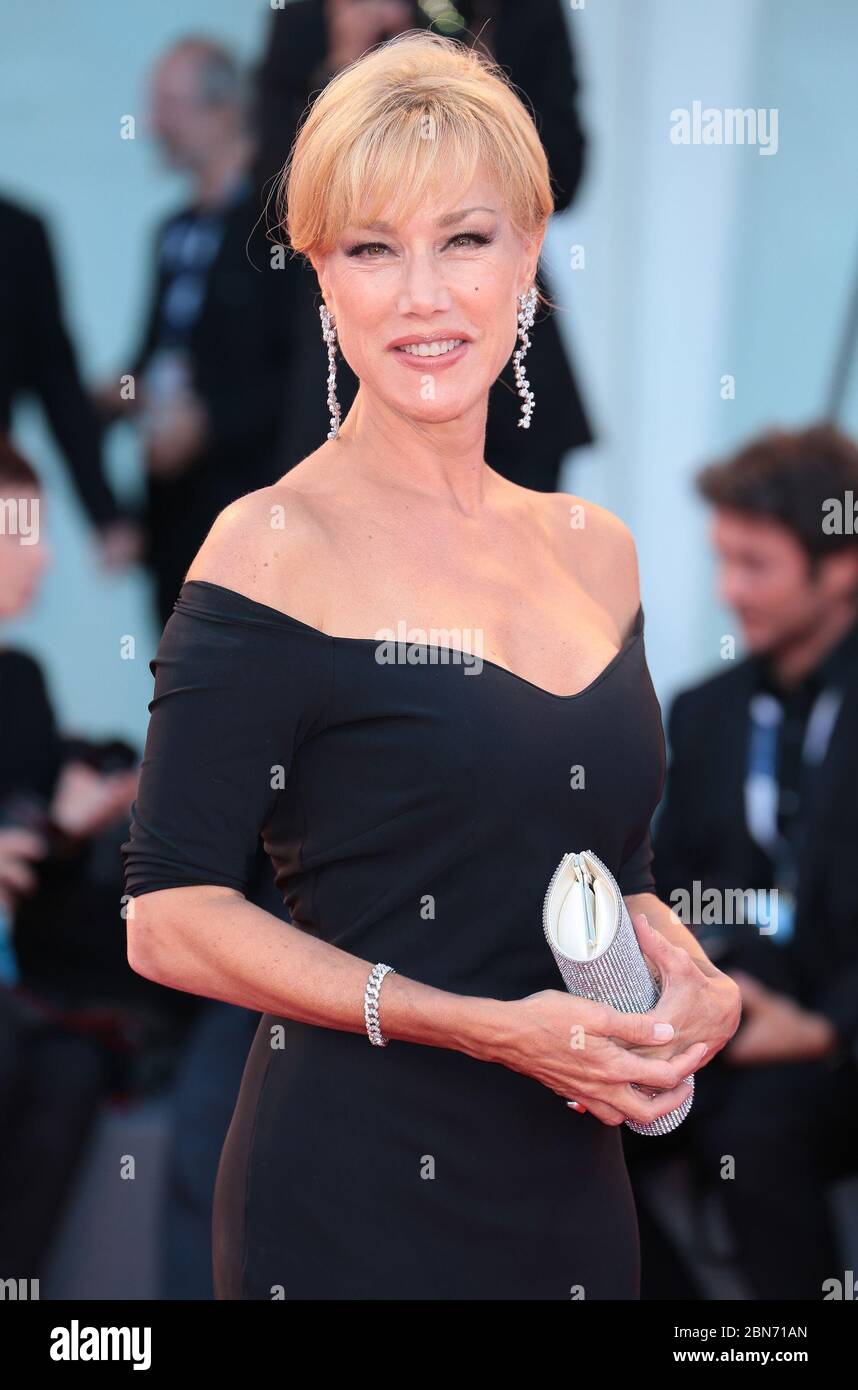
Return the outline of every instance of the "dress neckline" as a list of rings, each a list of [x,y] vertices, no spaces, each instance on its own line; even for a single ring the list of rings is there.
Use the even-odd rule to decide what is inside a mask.
[[[483,657],[479,658],[481,664],[501,673],[510,679],[552,700],[563,702],[571,702],[586,696],[606,678],[620,663],[626,654],[642,636],[644,621],[642,601],[639,605],[630,633],[603,669],[581,690],[565,695],[550,691],[507,667]],[[185,579],[174,606],[181,604],[184,591],[192,586],[218,591],[287,624],[294,626],[331,642],[378,646],[381,639],[374,637],[355,637],[330,634],[287,613],[283,610],[264,603],[228,586],[201,579]],[[435,650],[445,650],[456,656],[474,656],[460,649],[443,644],[429,643],[409,643],[410,646]]]

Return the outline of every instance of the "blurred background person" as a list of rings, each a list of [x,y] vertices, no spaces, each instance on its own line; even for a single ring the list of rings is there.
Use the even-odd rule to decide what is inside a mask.
[[[9,199],[0,197],[0,436],[10,432],[13,408],[22,397],[33,396],[42,405],[82,505],[96,532],[100,557],[106,568],[119,568],[139,558],[143,541],[140,529],[129,511],[119,505],[105,477],[98,421],[80,376],[74,347],[64,322],[57,273],[45,224],[38,216]]]
[[[410,28],[429,28],[483,49],[500,63],[532,109],[549,161],[558,213],[569,207],[577,191],[584,166],[585,139],[577,107],[578,82],[568,29],[560,0],[532,0],[526,5],[497,0],[466,0],[445,8],[402,0],[299,0],[271,13],[267,51],[258,70],[257,111],[259,150],[256,163],[257,181],[271,192],[311,98],[340,70],[376,44]],[[536,408],[527,434],[518,428],[520,405],[511,361],[506,364],[490,394],[485,458],[495,471],[523,486],[543,491],[556,491],[561,464],[566,453],[594,439],[553,311],[536,319],[527,360],[528,380],[543,409]],[[328,433],[329,417],[325,395],[318,387],[327,374],[327,350],[321,337],[319,309],[321,298],[313,268],[302,265],[294,321],[295,340],[300,343],[291,379],[277,474],[282,474],[314,450]],[[339,355],[337,388],[344,418],[357,391],[356,377]],[[542,266],[536,281],[550,297],[551,287]]]
[[[113,1092],[136,1093],[169,1075],[187,1016],[197,1001],[142,981],[128,966],[125,934],[118,908],[122,892],[118,847],[124,835],[137,780],[137,754],[120,740],[93,741],[61,732],[40,667],[29,653],[4,645],[0,647],[0,1268],[16,1277],[40,1279],[102,1102]],[[40,484],[32,465],[0,438],[0,621],[7,623],[33,603],[50,558]]]
[[[743,986],[743,1019],[737,1034],[708,1069],[687,1121],[671,1136],[672,1148],[689,1153],[704,1185],[721,1192],[743,1272],[757,1299],[820,1299],[824,1280],[845,1266],[825,1186],[844,1173],[858,1171],[858,644],[858,448],[847,436],[824,424],[799,432],[771,431],[700,474],[697,488],[714,510],[712,530],[721,599],[738,618],[748,655],[711,678],[676,695],[667,721],[671,760],[654,838],[657,891],[670,904],[690,904],[698,937],[711,957]],[[752,895],[738,919],[730,906],[732,892]],[[639,1163],[654,1155],[631,1137],[627,1149]],[[725,1154],[735,1157],[735,1174],[720,1182]],[[653,1290],[657,1288],[657,1263],[646,1262]],[[714,892],[718,908],[699,907]],[[687,926],[689,909],[675,908]]]
[[[266,238],[257,189],[250,173],[254,144],[248,120],[244,73],[234,56],[223,46],[204,37],[189,37],[174,45],[155,67],[150,84],[150,127],[168,166],[187,173],[192,190],[188,205],[165,220],[156,237],[154,282],[142,342],[129,366],[97,394],[106,419],[134,416],[141,428],[146,476],[146,562],[153,574],[160,625],[168,618],[185,571],[217,513],[237,496],[274,481],[272,455],[281,428],[292,337],[288,288],[296,274],[286,259],[274,255]]]
[[[95,741],[61,732],[41,669],[28,652],[0,644],[0,1268],[18,1278],[43,1278],[101,1111],[109,1100],[135,1101],[158,1095],[168,1101],[168,1135],[157,1205],[160,1260],[156,1296],[172,1299],[212,1298],[211,1205],[217,1165],[258,1014],[154,985],[130,969],[120,905],[123,891],[119,846],[125,837],[138,774],[138,753],[119,739]],[[33,604],[51,558],[41,486],[31,464],[0,437],[0,622],[11,622]],[[248,895],[272,912],[287,917],[262,848]]]

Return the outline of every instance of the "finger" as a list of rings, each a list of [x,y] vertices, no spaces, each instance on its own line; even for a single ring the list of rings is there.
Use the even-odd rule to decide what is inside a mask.
[[[618,1040],[622,1043],[644,1045],[662,1044],[671,1040],[674,1036],[675,1030],[672,1024],[663,1019],[655,1019],[651,1013],[624,1013],[614,1009],[607,1005],[601,1005],[593,1027],[588,1027],[587,1032],[593,1032],[611,1040]]]
[[[639,1048],[637,1047],[629,1049],[635,1056],[642,1057],[662,1063],[666,1062],[673,1063],[674,1059],[680,1059],[686,1056],[691,1048],[698,1047],[703,1039],[695,1043],[689,1043],[680,1047],[668,1056],[665,1055],[665,1051],[662,1047],[654,1048],[647,1046]],[[713,1045],[711,1041],[704,1044],[708,1051]],[[697,1067],[704,1064],[701,1062],[696,1062]]]
[[[687,967],[690,959],[687,952],[674,944],[661,932],[654,928],[645,914],[637,914],[634,923],[639,944],[643,952],[652,962],[661,967],[661,974]]]
[[[623,1106],[626,1116],[642,1124],[647,1124],[653,1120],[669,1113],[680,1106],[692,1093],[692,1083],[681,1082],[678,1086],[661,1091],[657,1096],[651,1098],[627,1085],[624,1097],[611,1097],[613,1103]]]
[[[639,1056],[622,1048],[617,1049],[617,1058],[611,1062],[609,1078],[620,1084],[634,1083],[663,1090],[675,1087],[700,1064],[708,1049],[706,1042],[696,1042],[667,1060]]]
[[[613,1126],[623,1124],[626,1114],[604,1101],[598,1100],[592,1097],[588,1097],[586,1103],[591,1114],[602,1123]]]
[[[653,1086],[660,1090],[670,1089],[679,1084],[701,1067],[709,1051],[710,1045],[703,1040],[692,1044],[672,1056],[669,1060],[651,1059],[663,1073],[661,1081],[657,1083],[653,1080],[641,1081],[638,1074],[629,1079],[630,1084],[641,1085],[647,1088]]]
[[[671,1059],[671,1063],[675,1063],[682,1072],[683,1078],[702,1067],[709,1056],[710,1046],[708,1042],[701,1040],[700,1042],[692,1044],[682,1052],[674,1055]]]
[[[641,913],[636,915],[632,920],[639,943],[646,954],[658,958],[678,949],[660,932],[650,923],[646,914]]]

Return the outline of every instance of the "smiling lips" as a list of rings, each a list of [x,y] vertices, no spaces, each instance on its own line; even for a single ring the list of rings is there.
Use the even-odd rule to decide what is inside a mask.
[[[414,356],[438,356],[453,351],[462,344],[464,340],[460,338],[452,338],[450,339],[427,342],[417,342],[400,346],[398,350]]]
[[[466,337],[452,335],[446,338],[436,334],[431,336],[411,338],[404,337],[388,345],[400,356],[404,365],[424,368],[433,367],[446,367],[459,361],[467,350],[470,340]]]

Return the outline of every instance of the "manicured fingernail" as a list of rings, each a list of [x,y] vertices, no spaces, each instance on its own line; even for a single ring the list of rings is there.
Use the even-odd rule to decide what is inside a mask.
[[[660,1022],[655,1024],[653,1032],[656,1039],[663,1040],[673,1038],[675,1030],[672,1024]]]

